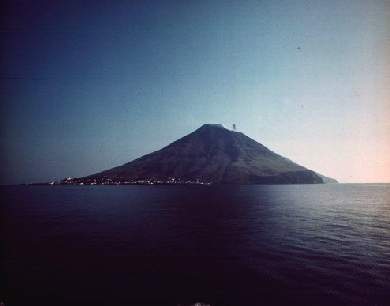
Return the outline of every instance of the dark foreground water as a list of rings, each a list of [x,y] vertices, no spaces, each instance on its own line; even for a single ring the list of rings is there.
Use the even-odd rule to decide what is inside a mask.
[[[1,298],[6,306],[15,305],[185,305],[197,302],[220,305],[390,305],[390,185],[338,185],[257,186],[115,186],[1,187],[1,224],[2,247],[1,260]]]

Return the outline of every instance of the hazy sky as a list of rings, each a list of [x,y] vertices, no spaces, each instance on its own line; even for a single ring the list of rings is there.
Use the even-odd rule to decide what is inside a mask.
[[[160,148],[206,123],[237,124],[238,129],[273,150],[309,168],[344,182],[390,182],[390,0],[242,1],[74,1],[52,4],[59,1],[9,1],[2,10],[0,31],[1,43],[0,73],[1,123],[1,183],[16,183],[57,179],[67,176],[82,176],[118,165]]]

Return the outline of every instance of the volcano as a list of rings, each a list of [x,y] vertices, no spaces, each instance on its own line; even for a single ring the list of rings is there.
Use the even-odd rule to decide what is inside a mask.
[[[69,183],[92,183],[97,184],[106,182],[127,183],[186,183],[194,182],[212,184],[310,184],[334,182],[334,180],[323,176],[296,163],[276,153],[240,132],[229,130],[218,124],[205,124],[193,132],[181,138],[158,151],[146,155],[120,166],[85,177],[69,180]]]

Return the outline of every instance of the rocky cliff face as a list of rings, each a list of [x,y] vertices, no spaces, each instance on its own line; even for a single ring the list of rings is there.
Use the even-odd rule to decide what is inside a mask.
[[[280,184],[325,183],[322,176],[273,152],[261,144],[241,133],[229,130],[220,125],[212,124],[205,124],[195,131],[158,151],[146,155],[123,165],[80,179],[89,180],[93,179],[97,180],[108,179],[115,181],[138,181],[142,180],[157,181],[166,181],[173,178],[177,181],[199,181],[213,183],[251,184]]]

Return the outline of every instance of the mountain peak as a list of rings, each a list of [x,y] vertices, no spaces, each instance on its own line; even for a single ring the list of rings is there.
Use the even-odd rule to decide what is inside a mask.
[[[175,182],[197,182],[243,184],[287,184],[310,183],[324,183],[324,179],[320,175],[297,164],[288,159],[273,152],[263,145],[244,135],[225,128],[222,124],[204,124],[195,131],[181,138],[158,151],[143,156],[123,165],[77,180],[84,183],[109,181],[114,182],[170,182],[173,178]]]
[[[220,128],[227,129],[222,125],[224,124],[217,124],[205,123],[207,124],[203,124],[199,129],[214,128]]]

